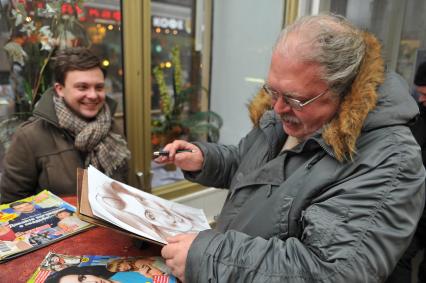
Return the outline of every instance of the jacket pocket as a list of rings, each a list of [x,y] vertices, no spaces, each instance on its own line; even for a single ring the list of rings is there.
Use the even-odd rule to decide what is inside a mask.
[[[349,235],[344,236],[342,231],[348,216],[348,209],[337,205],[329,204],[325,207],[320,204],[318,205],[313,205],[307,208],[304,214],[303,223],[304,228],[301,240],[307,246],[323,260],[330,259],[333,247],[338,246],[341,240],[347,241],[351,241]]]

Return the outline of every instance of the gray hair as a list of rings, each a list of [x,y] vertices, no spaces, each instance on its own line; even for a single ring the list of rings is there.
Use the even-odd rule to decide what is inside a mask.
[[[353,81],[357,74],[365,54],[366,47],[364,41],[363,36],[361,31],[346,20],[343,16],[331,15],[320,15],[306,16],[299,19],[281,31],[273,51],[289,52],[287,42],[289,35],[296,35],[296,47],[297,51],[296,56],[302,60],[317,63],[323,67],[323,79],[328,85],[330,90],[342,97],[349,91]],[[299,47],[304,49],[299,51]]]

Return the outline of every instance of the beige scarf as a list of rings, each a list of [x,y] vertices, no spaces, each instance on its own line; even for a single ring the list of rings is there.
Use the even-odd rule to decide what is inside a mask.
[[[285,150],[290,150],[296,146],[302,141],[297,138],[292,136],[288,136],[286,140],[286,141],[283,146],[282,151]]]
[[[127,147],[127,143],[119,134],[111,133],[111,116],[109,108],[107,104],[101,109],[94,120],[90,121],[84,120],[73,113],[65,104],[63,98],[55,95],[54,98],[55,111],[58,118],[60,127],[69,131],[75,137],[74,145],[78,151],[87,153],[85,164],[86,167],[91,164],[111,177],[115,170],[123,165],[130,157],[130,152]]]

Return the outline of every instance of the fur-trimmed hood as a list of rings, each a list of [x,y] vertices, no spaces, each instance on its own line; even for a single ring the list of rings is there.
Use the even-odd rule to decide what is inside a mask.
[[[327,124],[322,128],[322,136],[325,142],[332,148],[336,158],[341,161],[348,159],[352,159],[356,151],[356,142],[358,138],[363,130],[368,131],[375,128],[389,125],[402,124],[406,124],[418,114],[418,108],[414,100],[410,96],[407,83],[399,76],[395,73],[387,74],[385,82],[384,64],[381,55],[381,47],[379,42],[372,34],[365,32],[363,36],[366,44],[366,54],[360,67],[360,70],[353,83],[350,92],[346,95],[341,104],[337,115]],[[260,119],[266,110],[270,109],[270,99],[268,95],[261,90],[251,101],[248,106],[250,118],[255,126],[259,126]]]

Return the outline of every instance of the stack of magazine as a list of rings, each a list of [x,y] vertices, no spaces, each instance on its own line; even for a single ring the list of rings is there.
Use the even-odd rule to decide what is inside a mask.
[[[71,282],[117,282],[124,283],[141,282],[146,283],[150,282],[155,283],[176,283],[177,281],[168,268],[161,257],[126,257],[110,256],[90,255],[74,256],[54,253],[50,252],[45,258],[27,283],[34,283]]]
[[[0,262],[3,262],[60,240],[75,234],[92,226],[88,223],[81,220],[75,215],[75,207],[48,191],[44,190],[38,194],[12,203],[0,205]]]

